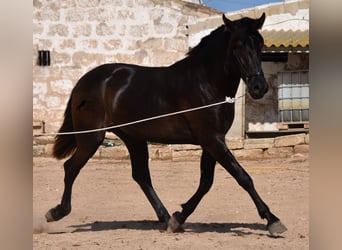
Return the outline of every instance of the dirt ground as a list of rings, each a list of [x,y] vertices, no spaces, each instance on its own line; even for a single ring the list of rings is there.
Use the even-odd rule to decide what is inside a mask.
[[[63,162],[50,158],[33,158],[33,218],[34,222],[33,235],[33,249],[153,249],[157,250],[168,249],[254,249],[309,249],[309,163],[307,155],[296,155],[288,159],[265,160],[240,162],[253,178],[256,189],[270,208],[289,229],[280,237],[273,239],[265,229],[265,221],[260,218],[250,197],[222,167],[216,166],[214,183],[210,191],[203,199],[193,214],[189,217],[184,226],[185,233],[167,233],[163,224],[156,222],[156,217],[152,208],[137,184],[132,180],[129,161],[101,160],[92,160],[83,168],[74,185],[72,205],[73,209],[70,215],[57,222],[47,223],[44,216],[47,211],[59,203],[63,190]],[[150,161],[150,166],[153,183],[157,193],[170,213],[180,210],[180,204],[186,202],[196,190],[199,180],[199,162]]]

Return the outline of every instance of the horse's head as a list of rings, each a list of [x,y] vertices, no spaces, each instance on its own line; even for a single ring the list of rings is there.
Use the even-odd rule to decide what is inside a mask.
[[[265,13],[263,13],[261,17],[257,19],[243,18],[232,22],[223,15],[223,19],[225,26],[225,30],[230,33],[230,42],[228,48],[228,52],[231,60],[232,56],[238,66],[240,75],[245,82],[248,88],[248,91],[253,99],[257,99],[262,98],[268,90],[268,86],[264,76],[261,64],[261,50],[264,44],[264,40],[258,31],[262,26],[265,20]]]

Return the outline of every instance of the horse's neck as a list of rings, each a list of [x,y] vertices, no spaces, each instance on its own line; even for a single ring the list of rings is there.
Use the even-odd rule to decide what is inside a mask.
[[[205,61],[200,58],[185,58],[181,60],[170,66],[170,68],[176,69],[177,73],[184,76],[188,78],[186,82],[192,82],[200,84],[209,84],[211,89],[219,95],[218,98],[223,98],[226,96],[231,97],[235,97],[238,87],[240,80],[240,74],[236,66],[232,64],[226,70],[224,65],[225,59],[220,55],[217,57],[210,57],[211,61],[209,60]]]
[[[224,78],[225,84],[224,83],[226,96],[231,97],[235,97],[237,92],[238,88],[241,78],[241,76],[238,68],[234,65],[235,66],[231,66],[227,69],[226,70],[224,74]]]
[[[203,74],[203,78],[206,79],[212,88],[216,89],[216,92],[223,96],[235,97],[239,84],[241,78],[240,73],[236,65],[231,65],[229,68],[225,69],[224,64],[225,59],[221,59],[221,62],[218,60],[210,62],[206,62],[203,64],[199,64],[198,67],[192,68],[194,75],[198,74]]]

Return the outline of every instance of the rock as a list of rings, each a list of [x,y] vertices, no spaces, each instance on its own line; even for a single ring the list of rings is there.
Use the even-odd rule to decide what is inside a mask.
[[[233,150],[232,152],[235,157],[239,160],[251,160],[262,159],[263,157],[263,150],[261,149],[242,149],[238,150]]]
[[[309,153],[309,146],[308,144],[304,144],[302,145],[298,145],[294,146],[294,153],[296,154],[300,153],[301,154],[305,154]]]
[[[274,138],[263,138],[261,139],[246,139],[244,143],[244,148],[247,149],[265,149],[273,147],[274,143]]]
[[[293,147],[274,147],[266,150],[264,155],[266,159],[267,158],[283,158],[291,156],[293,153]]]
[[[304,144],[305,140],[305,134],[299,134],[295,135],[292,135],[276,137],[274,141],[275,148],[276,147],[281,147],[294,146],[300,144]]]

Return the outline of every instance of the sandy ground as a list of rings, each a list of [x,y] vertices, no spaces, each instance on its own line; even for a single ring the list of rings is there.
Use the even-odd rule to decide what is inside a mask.
[[[287,159],[240,162],[252,177],[257,190],[263,199],[287,227],[288,231],[278,238],[271,238],[265,228],[265,221],[260,218],[253,203],[248,195],[224,169],[217,164],[214,183],[210,191],[203,199],[195,211],[188,219],[184,226],[185,233],[167,233],[163,224],[156,222],[156,217],[152,208],[136,183],[132,180],[129,161],[101,160],[91,160],[82,170],[75,182],[72,201],[73,209],[70,215],[58,222],[46,223],[44,216],[47,211],[59,203],[62,194],[64,173],[62,165],[64,161],[58,161],[51,158],[33,158],[33,177],[33,218],[34,222],[33,235],[33,249],[157,249],[207,249],[309,249],[309,164],[307,155],[297,155]],[[155,189],[170,214],[180,210],[180,205],[189,199],[197,188],[199,177],[199,162],[151,161],[150,168]]]

